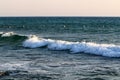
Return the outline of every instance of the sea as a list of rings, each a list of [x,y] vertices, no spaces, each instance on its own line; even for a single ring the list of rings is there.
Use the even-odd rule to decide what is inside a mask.
[[[120,80],[120,17],[0,17],[0,80]],[[4,74],[2,76],[2,73],[6,73]]]

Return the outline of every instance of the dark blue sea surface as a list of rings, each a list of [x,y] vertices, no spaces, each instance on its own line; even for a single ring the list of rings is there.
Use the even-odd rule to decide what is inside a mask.
[[[55,80],[120,80],[120,25],[120,18],[118,17],[0,17],[0,80]],[[1,73],[6,73],[5,75],[1,75]]]

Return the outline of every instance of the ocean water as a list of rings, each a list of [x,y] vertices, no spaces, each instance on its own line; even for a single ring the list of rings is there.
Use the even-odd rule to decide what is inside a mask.
[[[0,75],[0,80],[120,80],[120,18],[118,17],[0,17],[0,71],[5,72],[9,72],[9,75],[2,76],[2,78]]]

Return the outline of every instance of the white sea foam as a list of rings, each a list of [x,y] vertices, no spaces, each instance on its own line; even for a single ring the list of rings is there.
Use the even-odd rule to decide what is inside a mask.
[[[5,32],[7,33],[2,33],[2,37],[8,37],[16,34],[13,32]]]
[[[38,39],[38,37],[34,35],[33,35],[28,38],[30,39],[27,39],[24,43],[23,41],[23,46],[26,47],[33,48],[42,47],[47,45],[47,41],[46,40],[41,38],[42,39]]]
[[[29,68],[28,64],[29,66],[29,62],[25,62],[24,60],[24,62],[20,61],[18,62],[13,62],[5,63],[0,65],[0,70],[27,70]]]
[[[71,42],[59,40],[46,39],[40,38],[40,39],[36,36],[32,36],[31,38],[30,36],[28,40],[27,38],[27,40],[23,42],[23,46],[25,47],[34,48],[40,47],[47,46],[48,49],[53,50],[68,50],[72,53],[82,53],[80,52],[92,54],[105,56],[108,57],[120,57],[120,47],[119,45],[109,44],[99,44],[91,42]]]
[[[110,57],[120,57],[120,46],[113,45],[109,44],[100,44],[92,43],[88,42],[90,43],[83,42],[78,44],[73,45],[70,51],[72,51],[72,53],[76,53],[81,52],[93,54],[105,56]]]
[[[52,42],[49,42],[49,39],[48,41],[49,45],[48,43],[48,48],[52,50],[67,50],[71,49],[72,46],[72,42],[63,41],[59,40],[56,40]]]
[[[3,34],[3,32],[0,32],[0,34]]]

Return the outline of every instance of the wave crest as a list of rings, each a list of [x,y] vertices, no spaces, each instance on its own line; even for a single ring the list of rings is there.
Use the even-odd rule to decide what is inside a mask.
[[[12,42],[16,43],[19,42],[23,42],[26,38],[27,40],[27,36],[20,35],[13,32],[6,32],[6,33],[4,32],[0,32],[0,42],[3,43],[11,43]]]
[[[46,39],[42,38],[39,39],[37,36],[31,36],[33,37],[29,37],[29,39],[28,39],[23,42],[23,46],[25,47],[32,48],[44,47],[45,45],[48,49],[53,50],[68,50],[72,53],[82,53],[80,52],[92,54],[105,56],[108,57],[120,57],[120,47],[119,45],[109,44],[99,44],[91,42],[71,42],[59,40]]]
[[[39,38],[35,35],[25,36],[17,34],[13,32],[9,32],[5,33],[4,32],[0,32],[0,41],[1,45],[5,45],[6,43],[9,44],[7,43],[17,44],[17,45],[22,43],[23,48],[24,47],[31,48],[46,47],[51,50],[69,50],[70,53],[85,53],[99,55],[109,57],[120,57],[120,47],[119,45],[109,44],[99,44],[92,42],[72,42],[59,40],[55,40],[49,39]]]

